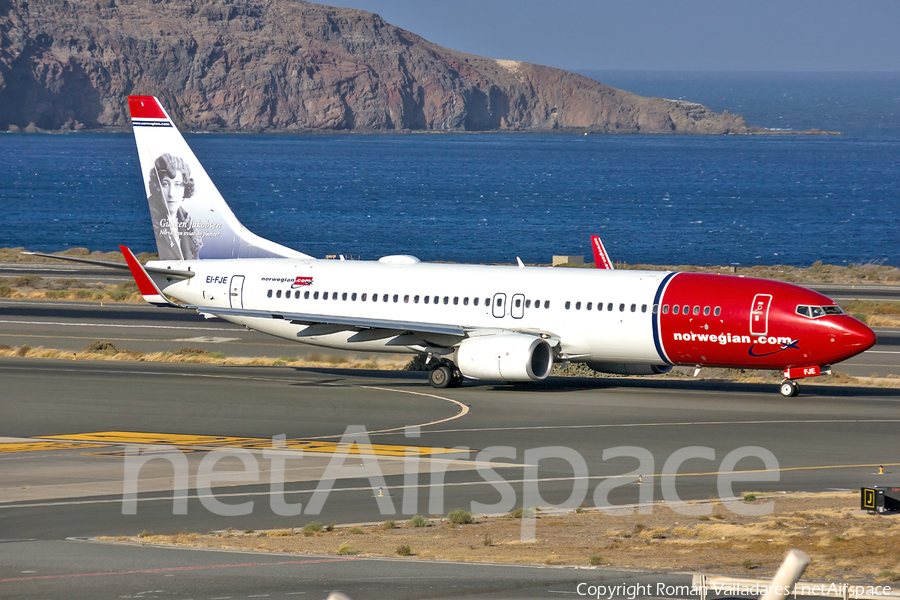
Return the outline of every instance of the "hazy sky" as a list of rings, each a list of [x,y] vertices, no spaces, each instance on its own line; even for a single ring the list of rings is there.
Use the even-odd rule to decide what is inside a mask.
[[[415,0],[338,0],[327,3],[376,12],[389,22],[439,44],[465,52],[495,58],[520,60],[569,69],[764,71],[900,71],[900,1],[896,0]]]

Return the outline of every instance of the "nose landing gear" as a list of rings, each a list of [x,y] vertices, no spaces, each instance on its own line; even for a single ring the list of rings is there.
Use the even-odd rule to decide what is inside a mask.
[[[785,397],[796,397],[799,393],[799,386],[796,382],[792,380],[786,379],[781,383],[780,390],[781,395]]]

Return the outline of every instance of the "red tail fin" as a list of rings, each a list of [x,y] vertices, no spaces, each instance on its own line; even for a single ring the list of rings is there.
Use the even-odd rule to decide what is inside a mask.
[[[592,246],[596,268],[613,270],[614,267],[599,236],[591,235]]]

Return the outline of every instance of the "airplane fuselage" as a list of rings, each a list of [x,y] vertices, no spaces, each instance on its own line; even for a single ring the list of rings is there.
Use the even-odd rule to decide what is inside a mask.
[[[863,351],[874,343],[874,336],[866,326],[839,310],[833,301],[813,290],[775,281],[714,274],[421,263],[407,257],[393,257],[385,262],[277,259],[204,260],[180,262],[156,261],[149,266],[189,269],[197,274],[191,279],[171,282],[153,277],[167,295],[215,314],[214,307],[285,313],[440,324],[454,323],[471,332],[506,330],[532,333],[556,343],[557,360],[607,364],[712,366],[763,369],[831,365]],[[447,339],[436,333],[418,337],[397,329],[367,336],[360,327],[310,325],[288,319],[222,315],[226,319],[285,339],[334,348],[372,352],[419,353],[430,348],[451,347],[459,338]],[[801,314],[801,307],[836,307],[818,316]]]

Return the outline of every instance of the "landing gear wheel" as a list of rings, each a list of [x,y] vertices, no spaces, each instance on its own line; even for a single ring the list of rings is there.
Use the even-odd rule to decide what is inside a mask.
[[[432,387],[440,389],[450,387],[453,380],[453,374],[451,368],[445,365],[440,365],[430,370],[428,378]]]
[[[795,382],[790,380],[786,380],[781,383],[780,391],[781,395],[785,397],[796,397],[799,393],[799,385]]]

